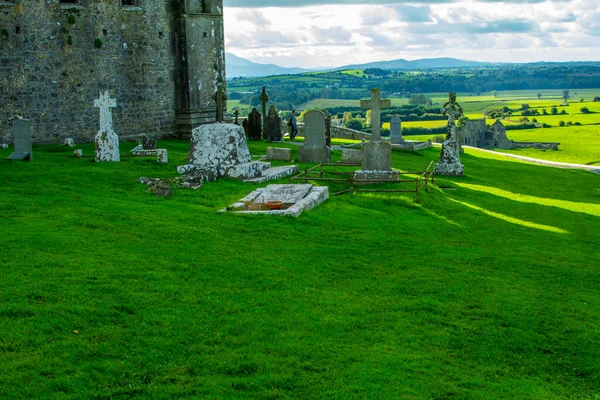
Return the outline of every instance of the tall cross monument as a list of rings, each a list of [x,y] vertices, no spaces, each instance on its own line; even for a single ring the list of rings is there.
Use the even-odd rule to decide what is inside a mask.
[[[262,92],[260,98],[262,105],[262,137],[265,141],[267,138],[266,130],[267,112],[267,104],[269,100],[269,97],[266,91],[266,87],[262,87]]]
[[[372,111],[371,119],[372,135],[372,140],[377,142],[381,141],[381,109],[391,108],[391,99],[381,99],[380,88],[376,88],[371,90],[371,100],[361,100],[360,104],[362,109],[371,109]]]
[[[453,176],[464,176],[464,165],[461,164],[460,157],[460,145],[457,140],[457,127],[455,121],[463,115],[463,109],[456,101],[456,93],[449,93],[449,100],[444,106],[442,111],[444,116],[448,116],[447,135],[446,139],[442,145],[442,149],[440,155],[440,162],[434,166],[434,171],[436,175]]]
[[[119,141],[117,134],[113,131],[113,121],[111,108],[117,107],[116,99],[111,99],[108,91],[106,91],[102,94],[101,92],[99,99],[94,99],[94,107],[100,109],[100,128],[95,138],[95,144],[96,162],[120,162]]]

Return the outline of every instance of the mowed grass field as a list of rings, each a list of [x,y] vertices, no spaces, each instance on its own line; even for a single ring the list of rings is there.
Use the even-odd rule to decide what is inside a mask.
[[[72,149],[56,146],[34,146],[34,163],[7,162],[11,150],[0,150],[0,237],[0,399],[256,398],[267,399],[332,398],[429,399],[596,399],[600,390],[600,300],[598,296],[600,266],[600,175],[525,164],[488,155],[464,154],[465,178],[438,179],[437,184],[454,190],[433,189],[416,204],[413,196],[378,193],[336,197],[297,219],[224,214],[217,211],[249,193],[257,186],[224,179],[196,191],[176,190],[175,198],[154,199],[137,180],[140,176],[175,177],[175,167],[186,162],[188,142],[170,141],[158,143],[169,150],[170,164],[160,165],[150,158],[124,158],[122,163],[98,164],[90,158],[74,159]],[[393,153],[393,166],[405,171],[418,171],[440,156],[437,149],[414,153]],[[253,155],[265,154],[267,143],[250,143]],[[81,145],[85,155],[93,155],[92,145]],[[121,144],[122,154],[127,154],[134,144]]]

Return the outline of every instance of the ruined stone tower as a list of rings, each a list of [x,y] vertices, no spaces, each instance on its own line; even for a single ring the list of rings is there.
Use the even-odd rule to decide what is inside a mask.
[[[213,97],[218,80],[225,82],[225,72],[222,0],[0,0],[0,138],[10,133],[9,121],[17,114],[33,122],[34,139],[35,143],[58,143],[71,136],[78,141],[91,141],[98,128],[98,110],[92,106],[101,91],[108,90],[119,105],[114,110],[114,129],[122,139],[142,133],[166,137],[188,132],[195,126],[216,121],[216,106]]]

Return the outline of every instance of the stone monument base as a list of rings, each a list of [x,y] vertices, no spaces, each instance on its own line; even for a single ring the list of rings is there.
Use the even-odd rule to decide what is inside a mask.
[[[362,168],[363,171],[392,171],[392,150],[390,142],[378,141],[375,142],[371,142],[363,143],[362,148],[363,153]]]
[[[364,170],[360,170],[355,172],[354,178],[357,182],[362,181],[398,181],[400,176],[399,171],[389,170],[369,170],[371,171]]]
[[[464,176],[464,165],[457,163],[451,164],[447,164],[437,163],[434,168],[435,175],[450,176]]]
[[[299,150],[299,161],[305,163],[313,163],[330,162],[330,149],[326,147],[322,148],[307,148],[301,147]]]

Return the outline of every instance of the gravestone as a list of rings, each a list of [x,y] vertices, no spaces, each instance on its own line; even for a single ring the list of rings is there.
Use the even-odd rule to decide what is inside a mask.
[[[278,148],[268,147],[267,150],[266,160],[271,161],[271,160],[278,161],[286,161],[290,162],[291,160],[291,149],[289,148]]]
[[[456,101],[456,93],[449,93],[449,101],[444,106],[443,111],[443,115],[448,117],[447,131],[447,135],[446,139],[442,145],[442,149],[440,155],[440,162],[436,164],[434,170],[436,175],[451,176],[464,176],[464,166],[460,161],[460,145],[457,140],[457,129],[455,121],[463,115],[463,109]]]
[[[267,140],[268,138],[266,130],[267,112],[267,104],[269,100],[269,97],[266,91],[266,87],[263,87],[260,99],[262,107],[262,139]]]
[[[163,164],[167,164],[168,162],[168,150],[166,149],[158,149],[156,155],[157,153],[157,159],[158,163]]]
[[[234,112],[234,124],[239,125],[240,125],[239,121],[239,117],[240,113],[238,109],[235,109]]]
[[[262,140],[262,116],[255,107],[252,111],[249,115],[247,120],[245,129],[249,140]]]
[[[404,144],[405,141],[402,135],[401,126],[402,122],[398,115],[393,115],[390,121],[390,140],[392,144]]]
[[[67,146],[72,148],[75,147],[75,143],[73,138],[66,138],[61,146]]]
[[[94,100],[94,107],[100,109],[100,128],[95,138],[95,158],[96,162],[120,162],[119,143],[119,139],[113,128],[112,112],[111,109],[116,107],[117,103],[115,99],[111,99],[108,90],[103,94],[101,93],[99,99]]]
[[[282,125],[282,120],[273,104],[270,108],[268,118],[267,116],[265,131],[269,142],[283,142]]]
[[[32,132],[31,123],[29,120],[19,119],[15,119],[13,122],[13,138],[15,150],[7,159],[10,160],[15,160],[32,161]]]
[[[75,150],[74,151],[74,155],[76,158],[80,158],[80,160],[83,156],[83,151],[81,149],[77,149]]]
[[[362,165],[363,154],[362,150],[344,149],[342,155],[342,164],[353,165]]]
[[[372,136],[371,141],[362,144],[363,157],[362,162],[362,170],[356,172],[356,178],[359,180],[399,180],[399,173],[392,170],[392,150],[390,142],[381,141],[381,108],[391,108],[391,100],[387,99],[381,99],[380,89],[371,89],[371,100],[361,100],[361,109],[372,109]]]
[[[316,110],[312,110],[304,113],[304,144],[299,150],[299,162],[313,163],[330,162],[330,150],[326,145],[326,116],[323,112]]]

